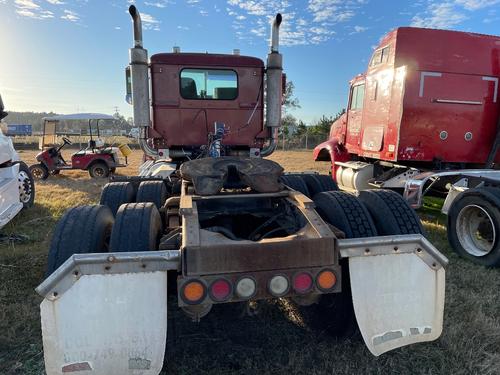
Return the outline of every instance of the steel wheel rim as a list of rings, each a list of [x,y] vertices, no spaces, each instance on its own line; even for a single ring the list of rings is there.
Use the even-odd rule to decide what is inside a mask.
[[[32,186],[30,178],[28,174],[24,171],[20,171],[18,175],[19,188],[20,200],[23,203],[27,203],[30,201],[32,194]]]
[[[494,248],[496,241],[496,232],[493,220],[487,211],[483,208],[477,205],[468,205],[461,209],[457,217],[456,233],[459,241],[464,250],[471,255],[477,257],[483,257],[490,253]]]
[[[104,168],[100,167],[96,167],[95,169],[94,167],[94,174],[98,177],[104,177],[105,173]]]
[[[40,179],[42,178],[44,174],[43,170],[39,167],[35,167],[33,168],[32,168],[31,172],[34,178]]]

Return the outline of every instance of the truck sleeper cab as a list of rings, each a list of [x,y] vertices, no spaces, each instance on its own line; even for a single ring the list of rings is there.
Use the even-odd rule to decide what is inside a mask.
[[[365,73],[352,79],[347,110],[346,114],[332,124],[330,139],[316,147],[314,154],[315,160],[328,160],[332,162],[333,177],[342,179],[342,173],[349,168],[348,175],[366,169],[358,184],[365,188],[374,185],[386,187],[396,187],[385,182],[389,176],[383,174],[393,167],[401,167],[389,177],[405,172],[416,175],[410,168],[422,170],[453,168],[483,168],[490,158],[498,162],[500,158],[497,154],[491,155],[495,142],[499,115],[498,88],[500,69],[497,45],[500,41],[500,37],[453,31],[401,27],[391,32],[384,37],[375,51]],[[359,163],[339,165],[350,161]],[[398,186],[404,188],[403,179]],[[347,188],[355,188],[347,182]]]

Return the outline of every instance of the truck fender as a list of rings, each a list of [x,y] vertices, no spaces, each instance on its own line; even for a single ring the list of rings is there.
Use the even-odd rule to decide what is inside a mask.
[[[334,137],[316,146],[313,152],[313,157],[314,161],[331,161],[332,165],[332,171],[331,171],[333,179],[336,180],[336,172],[338,168],[335,164],[335,162],[346,162],[350,160],[350,156],[347,150],[344,145],[340,142],[338,138]]]

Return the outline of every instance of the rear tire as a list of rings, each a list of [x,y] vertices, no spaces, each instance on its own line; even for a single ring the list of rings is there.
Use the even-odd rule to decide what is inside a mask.
[[[28,208],[33,206],[35,197],[35,186],[34,179],[28,167],[24,162],[19,162],[19,169],[18,180],[19,184],[20,200],[23,204],[23,208]]]
[[[165,202],[168,197],[168,192],[167,187],[164,182],[160,181],[144,181],[139,184],[139,187],[137,193],[136,202],[149,202],[154,204],[157,209],[161,209]]]
[[[322,192],[331,191],[335,191],[339,190],[337,183],[333,180],[331,176],[327,175],[305,174],[301,176],[305,182],[312,197]]]
[[[305,182],[302,178],[297,175],[282,175],[280,179],[283,184],[284,184],[290,188],[299,192],[303,194],[308,197],[310,197],[310,193]]]
[[[420,220],[417,214],[409,205],[402,196],[395,192],[390,190],[366,190],[360,192],[359,199],[365,206],[369,212],[374,222],[379,236],[380,235],[425,234]]]
[[[448,213],[448,223],[447,230],[449,243],[454,251],[459,255],[477,264],[489,267],[500,266],[500,189],[484,187],[482,188],[470,189],[460,194],[452,204]]]
[[[110,252],[128,252],[157,250],[161,233],[162,224],[160,215],[156,206],[152,203],[129,203],[120,206],[116,215],[116,219],[111,233]]]
[[[337,191],[323,192],[318,194],[313,198],[316,205],[316,210],[325,221],[339,229],[345,233],[346,238],[355,238],[377,236],[377,231],[375,225],[368,211],[358,198],[348,193]]]
[[[134,202],[135,200],[135,190],[133,184],[129,182],[112,182],[105,185],[101,193],[100,202],[101,205],[104,205],[109,207],[115,216],[118,210],[118,209],[122,204]]]
[[[110,172],[109,168],[107,164],[103,162],[97,162],[88,167],[88,170],[90,177],[95,178],[106,178],[109,176]]]
[[[46,180],[49,176],[49,172],[46,166],[42,164],[34,164],[29,167],[29,170],[33,178],[40,180]]]
[[[316,195],[314,201],[316,205],[316,209],[325,222],[334,226],[344,232],[347,238],[357,238],[377,235],[375,226],[369,214],[358,198],[348,193],[332,191],[334,192],[323,192]],[[311,311],[315,316],[315,324],[320,323],[333,337],[352,337],[358,332],[358,328],[355,316],[350,285],[348,260],[343,258],[340,262],[342,270],[342,292],[322,295],[318,304],[310,307]]]
[[[57,224],[53,236],[48,256],[47,277],[58,268],[69,258],[74,254],[97,253],[108,252],[111,232],[114,220],[112,213],[108,207],[99,205],[83,206],[68,209]]]

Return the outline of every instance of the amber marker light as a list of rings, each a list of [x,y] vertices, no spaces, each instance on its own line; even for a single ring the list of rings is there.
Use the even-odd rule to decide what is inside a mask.
[[[196,280],[192,280],[194,281],[190,281],[184,285],[181,294],[186,303],[191,304],[195,304],[201,302],[205,298],[206,294],[206,289],[204,284]]]
[[[334,272],[330,270],[323,270],[318,274],[317,279],[316,278],[318,288],[324,291],[327,291],[332,289],[335,285],[337,281],[337,280],[336,276]]]

